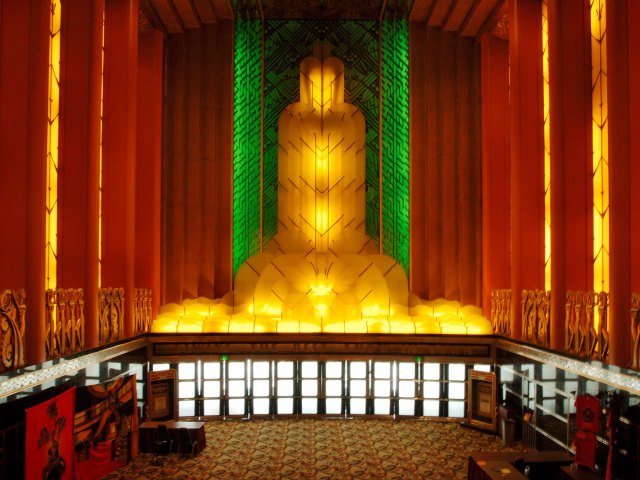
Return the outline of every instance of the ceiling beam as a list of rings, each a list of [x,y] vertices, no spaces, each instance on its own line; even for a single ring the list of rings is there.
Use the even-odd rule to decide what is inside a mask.
[[[189,0],[189,2],[190,8],[197,22],[199,27],[203,26],[204,21],[203,23],[200,13],[198,9],[194,4],[194,0]]]
[[[447,25],[454,11],[457,6],[459,0],[452,0],[444,17],[443,18],[441,26],[443,30],[446,30]]]
[[[432,4],[431,4],[429,9],[425,17],[425,23],[428,25],[434,12],[436,6],[439,0],[433,0]]]
[[[476,13],[479,6],[482,0],[474,0],[474,2],[461,23],[457,31],[458,35],[462,35],[466,27],[471,19]]]
[[[172,11],[180,27],[182,34],[186,29],[186,27],[184,22],[174,2],[174,0],[167,0]]]

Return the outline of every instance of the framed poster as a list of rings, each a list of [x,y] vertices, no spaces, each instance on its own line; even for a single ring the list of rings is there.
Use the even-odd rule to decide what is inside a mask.
[[[149,372],[148,379],[148,392],[147,419],[152,420],[171,420],[176,418],[177,412],[176,369],[170,369],[168,370]]]
[[[496,405],[496,382],[494,373],[471,370],[470,372],[468,388],[468,417],[467,421],[469,425],[494,432],[497,430]]]

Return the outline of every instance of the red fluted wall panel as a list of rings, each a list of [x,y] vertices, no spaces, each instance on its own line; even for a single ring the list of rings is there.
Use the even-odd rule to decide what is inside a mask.
[[[535,0],[513,0],[509,6],[510,37],[509,42],[510,80],[510,135],[511,177],[511,244],[512,334],[514,338],[520,338],[522,334],[521,309],[521,290],[544,289],[544,164],[543,121],[541,50],[542,46],[541,33],[542,26],[540,1]]]
[[[124,334],[131,337],[134,327],[135,251],[135,201],[137,98],[138,0],[106,0],[105,17],[104,101],[103,110],[102,216],[102,277],[101,282],[103,287],[125,287],[124,321]]]
[[[481,40],[482,68],[482,182],[483,232],[483,314],[488,317],[490,313],[490,290],[510,288],[509,197],[510,193],[509,182],[509,67],[508,42],[491,35],[486,35]]]
[[[233,90],[233,22],[221,21],[181,35],[171,35],[167,40],[166,100],[164,107],[164,141],[162,193],[162,277],[163,303],[180,302],[185,299],[198,297],[219,298],[231,289],[231,229]]]
[[[160,297],[161,178],[162,128],[163,39],[162,32],[154,30],[139,37],[138,64],[138,95],[136,185],[136,287],[152,289],[152,308],[154,316],[159,309]]]
[[[29,83],[29,2],[1,2],[0,7],[0,105],[0,166],[2,173],[0,177],[0,208],[3,218],[2,223],[9,235],[0,235],[0,290],[7,288],[25,288],[26,282],[25,272],[27,223],[26,210],[27,184],[27,138]]]
[[[631,359],[630,310],[631,282],[631,208],[630,117],[631,108],[629,104],[630,85],[629,54],[631,50],[638,48],[629,44],[628,4],[634,3],[626,0],[608,0],[606,4],[607,14],[607,82],[609,137],[609,176],[610,194],[609,198],[610,218],[609,232],[610,244],[610,310],[609,331],[610,363],[626,367]]]
[[[411,229],[411,289],[421,297],[429,299],[443,298],[481,306],[482,285],[481,126],[480,99],[480,48],[474,41],[438,29],[426,27],[423,22],[410,22],[410,81]]]
[[[62,19],[61,76],[62,89],[61,96],[60,160],[58,208],[58,286],[62,288],[84,288],[85,342],[87,347],[98,346],[98,247],[99,209],[100,99],[102,60],[102,21],[104,6],[104,0],[65,0]]]
[[[631,205],[630,209],[631,219],[631,292],[640,293],[640,247],[640,204],[640,135],[636,132],[640,132],[640,48],[637,47],[640,43],[640,2],[628,2],[628,16],[629,90],[629,106],[630,132],[634,132],[630,137],[630,163],[632,184],[631,185]]]
[[[593,197],[592,174],[593,170],[591,122],[591,87],[590,12],[588,4],[582,0],[550,0],[548,4],[549,36],[550,113],[551,195],[551,303],[551,346],[556,349],[564,349],[565,294],[569,290],[589,291],[593,289]]]
[[[44,333],[45,287],[45,202],[47,151],[49,36],[49,18],[50,6],[48,0],[29,0],[25,1],[1,2],[0,7],[0,100],[2,104],[0,111],[0,147],[2,174],[0,180],[0,207],[3,214],[3,224],[9,233],[0,240],[0,288],[26,288],[27,328],[25,335],[25,360],[27,364],[43,362],[45,357]]]

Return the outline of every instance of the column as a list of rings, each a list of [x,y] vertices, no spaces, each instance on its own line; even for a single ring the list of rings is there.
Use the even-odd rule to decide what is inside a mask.
[[[45,360],[45,243],[46,232],[45,215],[45,203],[47,156],[48,88],[50,2],[46,0],[29,0],[29,67],[27,112],[27,186],[26,217],[27,221],[26,244],[26,287],[27,329],[25,341],[25,360],[27,364],[40,363]]]
[[[629,115],[631,132],[640,132],[640,49],[631,47],[633,45],[640,45],[640,2],[627,2],[628,28],[629,78]],[[631,189],[631,203],[630,212],[636,219],[640,208],[640,190],[638,186],[640,182],[640,135],[631,135],[629,152],[632,184]],[[631,272],[631,292],[640,293],[640,249],[632,247],[630,264]],[[640,221],[631,221],[631,245],[640,245]]]
[[[548,0],[549,48],[551,194],[551,347],[558,350],[564,350],[565,295],[568,290],[589,291],[593,289],[593,214],[591,110],[591,88],[590,12],[588,2],[581,0]]]
[[[136,287],[152,289],[152,307],[154,318],[158,311],[160,303],[160,290],[161,184],[162,113],[163,57],[163,36],[161,32],[154,30],[139,37],[138,74],[138,99],[136,185]]]
[[[102,78],[102,29],[104,0],[65,0],[62,21],[62,42],[61,79],[64,86],[61,97],[62,122],[60,131],[59,224],[58,279],[60,288],[84,288],[85,346],[90,348],[98,345],[98,301],[99,267],[98,263],[99,233],[99,193],[100,117]]]
[[[482,308],[485,316],[490,317],[490,293],[492,289],[504,289],[509,287],[510,278],[509,239],[509,160],[509,49],[508,42],[491,35],[484,35],[481,40],[482,124],[482,149],[483,247],[483,277]]]
[[[636,47],[629,44],[629,30],[628,5],[633,3],[626,0],[608,0],[606,4],[607,14],[607,49],[608,97],[609,147],[610,223],[609,231],[610,237],[610,273],[609,346],[610,350],[609,363],[627,367],[631,359],[630,311],[631,253],[631,199],[630,104],[630,76],[629,54]]]
[[[541,6],[538,0],[513,0],[509,6],[509,43],[510,85],[510,117],[511,213],[511,244],[512,336],[517,339],[522,337],[521,298],[522,289],[544,289],[544,166],[543,121],[541,47]]]
[[[124,321],[124,337],[133,336],[134,326],[135,259],[135,210],[137,97],[138,0],[105,0],[105,49],[104,72],[102,195],[102,287],[125,287]]]

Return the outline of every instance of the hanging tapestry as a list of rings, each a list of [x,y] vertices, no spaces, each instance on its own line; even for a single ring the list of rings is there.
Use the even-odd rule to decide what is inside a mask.
[[[121,377],[109,383],[77,388],[74,428],[74,436],[76,455],[76,478],[81,480],[99,478],[116,469],[120,468],[138,454],[138,420],[136,392],[136,376],[132,375],[127,377]]]
[[[74,463],[73,424],[74,412],[75,386],[51,399],[26,410],[25,465],[25,479],[53,479],[70,480],[74,479]]]

